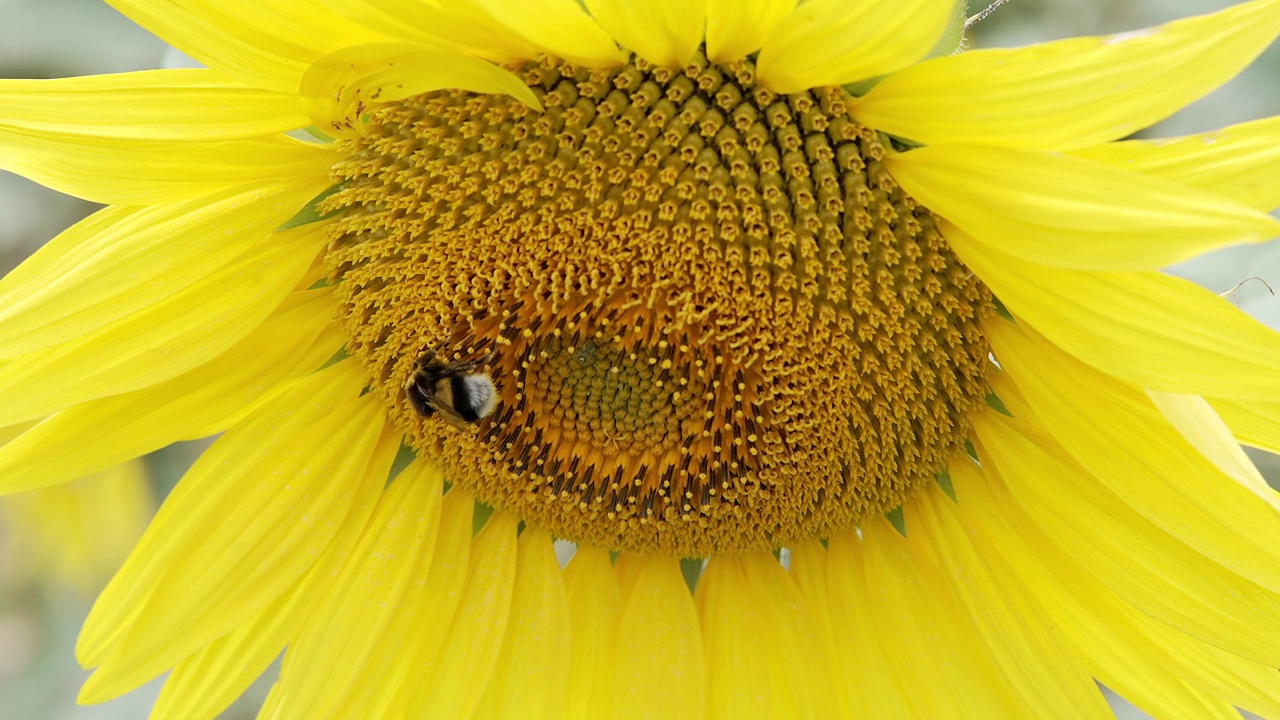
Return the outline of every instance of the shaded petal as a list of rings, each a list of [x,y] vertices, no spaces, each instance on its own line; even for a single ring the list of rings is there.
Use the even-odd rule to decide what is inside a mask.
[[[285,717],[307,718],[352,717],[358,714],[389,669],[385,635],[411,593],[419,591],[413,580],[426,576],[431,565],[439,523],[442,483],[439,471],[419,459],[399,475],[383,493],[369,523],[347,562],[313,601],[308,621],[291,643],[280,676],[279,701]]]
[[[0,411],[0,426],[44,416],[81,402],[148,387],[177,376],[214,359],[252,332],[280,305],[325,242],[324,233],[309,227],[273,235],[274,242],[261,244],[228,265],[163,300],[73,340],[20,356],[0,371],[0,395],[6,399]]]
[[[1205,642],[1255,662],[1271,665],[1280,654],[1280,616],[1268,609],[1280,606],[1280,596],[1227,569],[1156,526],[1102,485],[1093,474],[1073,463],[1048,435],[1026,422],[985,412],[973,423],[984,456],[1043,532],[1100,581],[1139,610]]]
[[[455,88],[481,93],[506,94],[535,109],[541,108],[532,91],[515,75],[488,62],[450,51],[404,43],[384,43],[349,47],[318,60],[306,73],[301,86],[304,107],[318,127],[338,137],[348,137],[357,133],[355,126],[370,107],[445,88]]]
[[[564,571],[564,575],[571,622],[568,679],[565,718],[580,720],[591,720],[613,716],[612,686],[614,682],[612,674],[615,663],[615,637],[622,609],[622,598],[611,566],[608,550],[580,545]]]
[[[950,246],[1015,315],[1072,355],[1109,374],[1135,385],[1158,390],[1230,398],[1280,399],[1280,336],[1224,299],[1188,281],[1156,272],[1133,273],[1074,271],[1034,265],[976,244],[965,234],[945,224],[942,229]]]
[[[1271,211],[1280,206],[1280,174],[1274,170],[1280,163],[1280,117],[1272,117],[1231,126],[1210,132],[1178,138],[1115,142],[1076,150],[1072,154],[1078,157],[1165,179],[1217,194],[1261,211]]]
[[[876,518],[862,526],[865,573],[871,612],[885,656],[893,669],[911,668],[913,676],[930,678],[931,682],[913,684],[904,697],[918,718],[962,717],[1033,717],[1019,706],[1011,690],[1000,677],[970,619],[949,588],[942,582],[936,569],[920,567],[933,560],[911,551],[905,539],[886,521]]]
[[[1114,720],[1113,714],[1086,668],[1077,660],[1058,627],[999,556],[974,546],[970,532],[953,517],[955,504],[941,492],[931,488],[916,494],[905,510],[911,521],[908,543],[921,546],[912,553],[919,557],[931,551],[939,557],[937,569],[926,563],[918,563],[921,573],[936,572],[943,577],[960,601],[1007,684],[1036,717],[1102,718]],[[953,464],[968,463],[962,459]]]
[[[443,659],[440,652],[463,594],[471,552],[474,497],[455,486],[444,497],[440,514],[440,523],[430,569],[426,574],[413,579],[413,587],[403,595],[401,611],[393,618],[391,626],[380,639],[382,648],[377,654],[385,656],[385,674],[368,688],[374,693],[361,713],[354,712],[351,716],[375,720],[415,716],[422,708],[412,703],[422,686],[423,678],[431,676],[432,669]]]
[[[995,355],[1053,437],[1089,474],[1080,484],[1094,477],[1100,492],[1110,491],[1158,526],[1207,557],[1272,590],[1280,592],[1280,550],[1274,541],[1280,534],[1280,504],[1274,491],[1227,475],[1182,436],[1144,394],[1080,363],[1027,330],[1020,331],[1010,323],[1000,323],[988,333]]]
[[[226,78],[208,69],[168,69],[45,80],[0,80],[0,126],[69,135],[157,141],[229,140],[282,133],[309,124],[296,93],[280,93],[255,88]]]
[[[78,338],[163,300],[203,280],[255,246],[262,248],[278,241],[271,231],[293,216],[318,190],[290,182],[235,187],[185,202],[159,206],[107,208],[91,215],[51,240],[0,280],[0,356],[12,357]]]
[[[764,42],[757,63],[759,81],[774,92],[791,93],[827,85],[840,85],[887,74],[918,61],[929,53],[951,21],[955,4],[944,0],[902,0],[898,2],[849,2],[845,0],[811,0],[799,4],[790,14],[780,20]]]
[[[479,6],[483,7],[494,19],[501,22],[513,32],[552,55],[585,67],[612,67],[625,63],[626,57],[608,33],[604,31],[576,0],[544,0],[534,3],[523,0],[477,0]]]
[[[983,557],[1003,557],[1045,610],[1100,681],[1156,717],[1239,718],[1231,704],[1272,715],[1280,704],[1280,675],[1272,668],[1250,662],[1195,639],[1136,610],[1102,584],[1046,537],[997,479],[988,479],[973,463],[961,462],[952,467],[954,485],[961,502],[954,509]]]
[[[798,0],[707,0],[707,14],[706,45],[708,58],[713,62],[725,64],[735,61],[759,49],[777,24],[795,8]]]
[[[432,666],[430,675],[423,673],[418,676],[419,694],[408,708],[430,708],[432,713],[444,718],[466,718],[473,714],[493,676],[505,636],[511,621],[511,606],[517,571],[517,520],[504,513],[495,511],[472,544],[467,582],[437,661]]]
[[[617,720],[647,719],[658,720],[670,717],[671,708],[680,708],[686,720],[699,720],[705,716],[707,672],[697,614],[677,560],[672,558],[634,554],[630,556],[635,569],[634,587],[623,591],[624,603],[616,638],[616,663],[613,669],[615,716]]]
[[[293,585],[328,546],[347,517],[367,517],[384,486],[400,436],[383,432],[381,408],[371,395],[356,399],[365,379],[353,362],[339,363],[298,384],[221,437],[195,463],[168,498],[128,561],[94,606],[80,639],[78,656],[85,665],[102,664],[82,689],[82,701],[97,702],[134,688],[244,623]]]
[[[167,42],[203,64],[250,85],[288,93],[295,92],[307,66],[323,55],[348,45],[379,41],[382,36],[345,17],[334,14],[316,3],[299,4],[290,0],[108,0],[113,7]]]
[[[879,130],[925,144],[960,142],[1051,150],[1069,150],[1121,138],[1161,120],[1235,76],[1267,48],[1280,30],[1280,1],[1256,0],[1207,15],[1172,22],[1159,27],[1105,37],[1070,39],[1012,49],[982,49],[930,60],[892,74],[852,105],[852,113],[860,121]]]
[[[1100,270],[1157,269],[1229,244],[1264,241],[1280,234],[1280,222],[1262,212],[1212,194],[1169,181],[1063,155],[974,145],[946,145],[888,154],[883,163],[908,194],[961,229],[982,245],[1038,264]]]
[[[236,185],[287,180],[300,192],[310,188],[308,199],[330,184],[326,169],[337,159],[331,148],[315,143],[306,143],[279,136],[226,141],[177,142],[81,136],[0,126],[0,166],[58,191],[103,204],[138,205],[178,202]]]
[[[619,44],[660,67],[679,68],[689,63],[703,40],[706,16],[706,0],[585,0],[585,4],[596,20]]]
[[[517,717],[528,720],[561,719],[568,681],[563,662],[570,650],[569,610],[564,582],[551,537],[544,532],[527,527],[520,534],[517,549],[517,564],[510,620],[497,665],[476,713],[477,717]]]
[[[834,666],[839,680],[849,688],[853,718],[897,718],[910,716],[902,683],[910,681],[898,672],[887,656],[872,609],[864,566],[862,543],[851,528],[830,536],[826,567],[830,590],[829,603],[838,661]],[[822,602],[821,597],[811,602]]]
[[[340,349],[345,339],[332,329],[333,300],[329,289],[296,293],[256,330],[219,357],[188,372],[148,388],[78,404],[53,415],[0,448],[0,493],[24,490],[68,481],[162,448],[174,442],[208,436],[226,429],[269,397],[316,370]]]

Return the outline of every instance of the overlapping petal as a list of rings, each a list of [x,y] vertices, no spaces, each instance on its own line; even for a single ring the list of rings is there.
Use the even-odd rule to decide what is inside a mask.
[[[0,491],[11,492],[65,482],[145,454],[175,442],[209,436],[225,430],[267,398],[316,370],[340,349],[344,341],[332,328],[332,296],[327,289],[296,293],[258,328],[219,357],[186,373],[147,388],[77,404],[59,412],[0,447]]]
[[[809,0],[798,5],[778,22],[765,41],[758,59],[758,76],[763,85],[777,92],[790,93],[826,85],[840,85],[888,74],[923,58],[935,45],[952,18],[954,3],[943,0],[902,0],[898,2],[849,2],[845,0]]]
[[[1265,241],[1280,235],[1280,220],[1228,199],[1167,180],[1061,155],[1017,149],[958,144],[920,148],[887,156],[884,162],[896,181],[914,198],[967,233],[975,242],[1030,262],[1068,268],[1104,270],[1154,270],[1230,244]]]
[[[613,716],[612,689],[614,683],[612,675],[615,664],[615,635],[622,610],[622,599],[611,565],[608,551],[601,548],[579,547],[564,571],[564,580],[570,612],[570,645],[565,717],[571,720],[586,720]]]
[[[172,141],[83,136],[0,126],[0,168],[19,173],[55,190],[98,203],[125,205],[142,205],[177,202],[245,183],[288,180],[295,191],[326,186],[327,168],[336,158],[327,146],[296,141],[283,136],[224,141]]]
[[[707,0],[706,51],[708,58],[714,62],[727,63],[737,60],[759,49],[778,23],[795,8],[798,0]]]
[[[518,717],[530,720],[559,720],[562,716],[568,682],[563,663],[570,650],[570,620],[565,586],[550,536],[542,531],[527,527],[521,532],[517,545],[517,563],[509,624],[497,663],[476,713],[476,717]]]
[[[331,542],[348,517],[368,516],[385,483],[401,436],[383,430],[382,410],[372,396],[356,397],[364,381],[349,363],[340,363],[301,382],[221,437],[191,468],[167,500],[128,561],[97,602],[81,636],[78,655],[85,665],[101,665],[82,690],[83,700],[103,700],[137,686],[250,620],[297,581]]]
[[[23,355],[0,370],[0,391],[7,400],[0,410],[0,426],[41,417],[81,402],[148,387],[176,377],[217,357],[253,331],[280,305],[309,266],[324,240],[323,234],[311,226],[277,234],[272,242],[259,245],[220,269],[159,302],[125,316],[81,337]]]
[[[285,0],[109,0],[113,7],[203,64],[252,86],[288,93],[296,92],[300,80],[308,65],[323,55],[345,46],[384,40],[383,36],[346,17],[331,12],[318,3],[299,4]]]
[[[1075,156],[1158,177],[1216,194],[1262,211],[1271,211],[1280,206],[1280,175],[1274,171],[1280,161],[1280,118],[1265,118],[1205,133],[1178,138],[1124,141],[1082,148],[1073,152]]]
[[[608,33],[604,31],[576,0],[543,0],[533,3],[522,0],[476,0],[491,16],[550,55],[587,67],[611,67],[625,62],[626,57]]]
[[[863,123],[892,134],[926,144],[958,142],[1046,150],[1069,150],[1118,139],[1160,121],[1233,77],[1265,50],[1280,32],[1280,1],[1254,0],[1208,15],[1180,20],[1155,28],[1106,37],[1070,39],[1012,49],[981,49],[926,61],[893,74],[852,105],[852,113]]]
[[[302,81],[301,90],[304,106],[316,124],[326,132],[341,137],[351,136],[361,114],[372,105],[393,101],[438,89],[455,88],[484,93],[507,94],[535,109],[540,107],[531,90],[515,75],[490,63],[455,52],[406,43],[386,43],[351,47],[325,57],[312,64]]]
[[[279,240],[271,234],[313,196],[319,184],[303,185],[290,181],[236,186],[184,202],[137,207],[112,207],[97,212],[54,238],[0,280],[0,356],[11,357],[70,341],[160,302],[204,279],[254,247],[263,248]],[[236,226],[227,229],[220,221],[236,216]]]
[[[1021,421],[1005,418],[992,418],[987,413],[974,424],[983,452],[1020,503],[1049,537],[1104,584],[1142,612],[1203,641],[1263,665],[1273,664],[1280,647],[1275,627],[1280,621],[1274,613],[1258,611],[1280,602],[1280,595],[1261,587],[1169,535],[1109,491],[1101,489],[1089,473],[1075,465],[1053,441]]]
[[[438,469],[418,460],[391,481],[347,561],[312,599],[309,619],[292,640],[280,676],[279,692],[283,718],[353,718],[367,705],[390,666],[386,635],[399,613],[416,604],[407,597],[412,592],[432,592],[417,586],[430,570],[439,524],[442,484]],[[393,640],[407,641],[403,636]]]
[[[672,558],[634,554],[619,559],[629,558],[630,578],[620,576],[623,607],[617,631],[613,680],[614,716],[620,720],[657,720],[668,716],[670,708],[681,708],[689,720],[698,720],[706,716],[707,681],[710,670],[706,665],[698,618],[693,600],[681,574],[678,561]]]
[[[1077,271],[1031,264],[976,243],[962,231],[944,224],[943,231],[951,247],[1016,316],[1020,317],[1061,348],[1102,371],[1134,385],[1164,391],[1228,398],[1271,400],[1280,399],[1280,379],[1274,371],[1280,361],[1280,340],[1275,333],[1225,300],[1188,281],[1155,272],[1134,273]]]
[[[706,16],[706,0],[585,0],[585,4],[599,24],[626,49],[661,67],[679,68],[687,64],[703,41]]]
[[[960,501],[954,509],[980,550],[991,557],[1002,557],[1055,621],[1075,650],[1099,680],[1154,716],[1228,718],[1235,715],[1233,704],[1267,715],[1275,714],[1280,696],[1280,676],[1270,667],[1250,662],[1190,636],[1137,610],[1092,575],[1065,552],[1074,546],[1059,547],[1048,539],[989,469],[981,469],[971,463],[958,463],[951,470]],[[1026,474],[1026,469],[1006,466],[1001,472]]]

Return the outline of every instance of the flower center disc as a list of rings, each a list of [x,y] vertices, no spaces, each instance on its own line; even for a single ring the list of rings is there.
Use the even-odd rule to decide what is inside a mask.
[[[324,209],[341,210],[327,255],[350,344],[412,445],[480,498],[567,539],[622,549],[692,556],[771,547],[819,535],[897,507],[912,490],[931,479],[969,431],[967,415],[987,394],[988,347],[979,323],[992,309],[989,292],[949,251],[930,214],[900,190],[882,165],[883,140],[845,114],[846,91],[828,87],[781,97],[755,85],[750,62],[715,67],[700,56],[682,72],[657,69],[642,62],[596,71],[549,60],[517,69],[546,108],[541,114],[505,97],[444,90],[368,111],[335,174],[345,184]],[[405,395],[425,357],[440,368],[475,363],[493,377],[497,409],[474,425],[445,422],[440,412],[423,417]]]

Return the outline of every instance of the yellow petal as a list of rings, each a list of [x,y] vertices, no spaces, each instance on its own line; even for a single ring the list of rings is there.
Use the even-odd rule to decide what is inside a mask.
[[[889,523],[878,518],[862,526],[866,582],[869,593],[870,610],[884,654],[893,669],[910,668],[913,676],[930,678],[930,682],[910,685],[905,699],[918,718],[963,717],[1021,717],[1007,684],[1000,678],[973,625],[951,591],[940,579],[936,570],[919,567],[931,560],[909,552],[907,542]]]
[[[298,189],[312,188],[311,197],[328,185],[327,168],[336,160],[331,148],[315,143],[305,143],[281,136],[224,141],[178,142],[70,135],[0,126],[0,166],[58,191],[103,204],[137,205],[176,202],[216,192],[233,185],[288,180]]]
[[[979,552],[988,557],[1005,559],[1026,588],[1034,593],[1072,647],[1100,681],[1155,717],[1238,718],[1230,703],[1217,699],[1213,694],[1265,714],[1280,704],[1280,677],[1273,669],[1252,663],[1201,642],[1143,614],[1117,596],[1049,541],[997,480],[988,480],[974,464],[963,462],[952,469],[953,481],[962,501],[954,507]]]
[[[1280,220],[1227,199],[1170,181],[1064,155],[973,145],[948,145],[919,148],[886,156],[885,165],[907,193],[983,245],[1037,264],[1103,270],[1158,269],[1218,247],[1241,242],[1259,242],[1280,235]]]
[[[136,574],[161,573],[151,584],[148,597],[129,629],[82,688],[81,702],[98,702],[133,689],[243,624],[292,586],[328,547],[347,519],[364,521],[383,488],[402,436],[394,431],[383,433],[382,408],[369,397],[339,407],[306,429],[306,438],[277,438],[286,444],[267,448],[274,455],[264,462],[261,455],[246,464],[241,458],[203,462],[214,451],[211,447],[183,480],[215,478],[232,496],[203,487],[202,508],[173,503],[174,513],[186,509],[182,529],[168,528],[167,536],[153,533],[157,547],[147,548],[145,535],[135,554],[155,558]],[[238,429],[255,431],[260,446],[273,425],[251,420]],[[244,513],[242,507],[259,508],[256,514]],[[247,467],[247,473],[237,476],[233,470]],[[266,419],[279,421],[266,411]]]
[[[6,399],[0,411],[0,426],[45,415],[81,402],[148,387],[178,376],[219,356],[259,326],[286,297],[324,242],[324,234],[311,226],[274,235],[272,243],[262,243],[223,268],[156,303],[73,340],[20,356],[0,371],[0,396]]]
[[[599,26],[576,0],[543,0],[533,3],[523,0],[478,0],[478,4],[497,20],[549,54],[586,67],[610,67],[622,64],[627,58],[618,48],[612,37]]]
[[[744,2],[729,0],[707,0],[707,21],[706,36],[707,56],[715,63],[731,63],[759,49],[778,22],[795,8],[798,0],[748,0]]]
[[[430,571],[414,580],[413,588],[404,595],[401,611],[393,618],[393,624],[381,638],[386,672],[368,688],[374,693],[361,714],[351,715],[372,720],[420,715],[422,706],[414,704],[415,697],[422,687],[423,679],[432,675],[435,666],[453,661],[441,655],[440,650],[451,626],[466,583],[473,529],[472,522],[474,497],[455,486],[444,498],[440,514],[440,525]]]
[[[851,528],[830,536],[826,571],[829,581],[829,597],[826,601],[829,607],[838,662],[834,665],[838,682],[848,688],[853,719],[911,717],[903,687],[911,680],[898,671],[885,654],[883,642],[892,642],[892,637],[882,642],[879,628],[873,615],[864,567],[863,545]],[[824,602],[819,596],[810,602]]]
[[[272,242],[271,231],[286,221],[314,195],[315,187],[297,187],[295,182],[226,189],[188,202],[146,207],[119,207],[103,209],[54,238],[0,281],[0,356],[11,357],[72,340],[163,300],[205,278],[251,248]],[[235,217],[234,225],[227,227],[231,216]]]
[[[1159,528],[1102,486],[1090,473],[1071,462],[1049,436],[1023,421],[985,412],[975,420],[975,428],[987,466],[997,471],[1016,499],[1048,537],[1114,592],[1144,613],[1205,642],[1268,666],[1280,655],[1280,617],[1267,608],[1280,607],[1280,595],[1263,588],[1200,553]]]
[[[535,109],[541,108],[532,91],[515,75],[488,62],[449,51],[405,43],[384,43],[345,48],[319,60],[307,71],[301,85],[304,107],[316,125],[327,133],[340,137],[349,137],[356,133],[355,126],[369,107],[444,88],[455,88],[480,93],[506,94]]]
[[[840,85],[887,74],[920,60],[933,48],[952,18],[954,3],[937,0],[902,0],[898,2],[849,2],[845,0],[810,0],[799,4],[790,14],[780,20],[765,41],[758,58],[758,76],[763,85],[778,93],[791,93],[826,85]]]
[[[439,652],[440,660],[432,668],[431,675],[419,675],[419,694],[409,708],[430,708],[432,713],[442,718],[470,718],[494,674],[504,637],[508,631],[513,593],[517,570],[517,521],[504,513],[496,511],[472,543],[468,578],[447,638]]]
[[[1222,419],[1216,414],[1206,400],[1198,396],[1169,393],[1147,390],[1147,396],[1165,417],[1199,453],[1215,465],[1226,475],[1270,502],[1273,492],[1257,469],[1245,454]]]
[[[602,27],[625,48],[661,67],[678,68],[688,64],[703,40],[706,15],[706,0],[585,0],[585,5]]]
[[[832,670],[825,662],[811,618],[807,614],[797,588],[770,552],[712,558],[698,582],[696,597],[708,667],[714,667],[708,688],[708,718],[832,717],[835,713],[828,690],[833,681]]]
[[[1280,30],[1280,1],[1256,0],[1209,15],[1176,21],[1159,27],[1106,37],[1070,39],[1013,49],[982,49],[934,59],[893,74],[852,105],[856,119],[879,130],[925,144],[957,142],[1048,150],[1069,150],[1121,138],[1161,120],[1230,79],[1267,48]]]
[[[1213,560],[1270,589],[1280,592],[1280,550],[1273,540],[1280,532],[1280,505],[1273,490],[1242,482],[1223,472],[1175,429],[1146,395],[1080,363],[1028,331],[1021,332],[1010,323],[1001,323],[989,334],[995,354],[1053,436],[1089,473],[1101,489],[1105,487],[1154,523]]]
[[[214,360],[177,377],[148,388],[78,404],[53,415],[0,448],[0,493],[24,490],[68,481],[180,441],[209,436],[228,427],[263,400],[316,370],[339,350],[345,340],[331,330],[332,298],[328,288],[297,293],[255,331]]]
[[[362,710],[389,669],[387,639],[385,635],[408,600],[408,594],[419,591],[414,581],[426,576],[431,566],[439,520],[442,484],[439,471],[419,459],[399,475],[383,494],[363,535],[347,562],[318,597],[314,598],[310,616],[298,636],[293,639],[280,677],[280,701],[284,717],[303,718],[353,717]]]
[[[1075,156],[1166,179],[1229,198],[1258,210],[1271,211],[1280,206],[1280,175],[1274,171],[1280,160],[1280,117],[1272,117],[1231,126],[1206,133],[1178,138],[1116,142],[1084,148],[1073,152]]]
[[[855,703],[850,696],[851,688],[864,686],[859,682],[849,683],[849,668],[836,646],[850,641],[837,634],[827,568],[828,560],[827,551],[818,540],[811,539],[790,548],[789,572],[804,606],[804,610],[812,619],[816,634],[816,651],[820,649],[822,658],[819,662],[824,663],[830,675],[830,685],[821,692],[830,696],[829,702],[833,712],[832,716],[849,720],[860,716],[854,714]]]
[[[247,84],[288,93],[295,92],[306,66],[323,55],[346,45],[379,41],[382,36],[315,3],[300,5],[289,0],[109,0],[112,6],[161,38],[203,64]]]
[[[931,550],[938,555],[938,569],[925,562],[916,563],[922,573],[937,572],[951,588],[975,626],[1006,683],[1034,717],[1115,718],[1086,668],[1074,657],[1064,636],[1007,565],[999,557],[974,546],[970,532],[952,515],[955,504],[941,492],[932,488],[918,493],[905,509],[911,521],[907,544],[924,546],[913,553],[918,557]]]
[[[1072,355],[1109,374],[1134,385],[1165,391],[1228,398],[1280,399],[1280,336],[1222,298],[1188,281],[1155,272],[1130,273],[1074,271],[1035,265],[978,245],[965,234],[945,224],[942,228],[950,246],[1015,315]]]
[[[258,532],[268,529],[276,514],[288,509],[279,504],[306,499],[313,503],[324,500],[307,494],[315,489],[338,493],[341,489],[324,486],[332,479],[303,476],[298,483],[262,482],[263,474],[278,468],[285,479],[314,462],[303,454],[307,445],[324,445],[328,440],[311,432],[316,425],[343,422],[355,411],[353,404],[366,380],[351,361],[333,365],[300,382],[218,439],[202,456],[170,494],[132,555],[96,602],[77,645],[77,658],[86,666],[99,665],[140,613],[143,604],[164,579],[181,570],[191,551],[209,552],[206,542],[208,526],[222,524],[234,534],[243,531],[248,523]],[[321,449],[315,463],[336,462],[333,449]],[[293,516],[290,520],[308,531],[317,518],[301,523]],[[346,491],[355,490],[358,479],[350,478]],[[314,540],[323,548],[325,532]],[[214,529],[218,538],[227,533],[227,529]],[[310,546],[304,537],[293,541]],[[250,508],[258,512],[244,513],[240,508]],[[258,518],[267,507],[273,511]],[[365,449],[365,460],[373,451]]]
[[[388,37],[450,49],[500,64],[508,64],[536,57],[536,47],[520,35],[515,28],[481,7],[485,0],[332,0],[327,0],[326,5],[344,16],[375,29]]]
[[[1213,408],[1222,418],[1234,435],[1241,443],[1280,454],[1280,402],[1269,402],[1242,400],[1220,399],[1216,398],[1210,401]]]
[[[213,720],[260,676],[297,635],[308,618],[317,599],[332,583],[366,528],[367,513],[349,513],[330,545],[296,584],[261,610],[256,616],[177,664],[166,680],[148,720]]]
[[[475,716],[480,717],[560,720],[569,680],[563,662],[570,656],[569,615],[565,586],[550,536],[543,532],[526,527],[519,537],[514,591],[511,604],[511,615],[499,659]]]
[[[613,671],[615,720],[661,719],[670,717],[671,708],[680,708],[685,720],[699,720],[705,716],[707,673],[697,614],[677,560],[658,556],[633,555],[637,571],[632,591],[626,594],[617,632],[616,659]]]
[[[296,93],[280,93],[258,89],[233,81],[207,69],[169,69],[44,80],[0,80],[0,126],[69,135],[135,139],[184,141],[238,139],[286,132],[309,124]]]
[[[614,682],[612,673],[615,662],[615,635],[622,610],[622,600],[610,562],[608,550],[580,545],[563,573],[570,612],[569,686],[566,692],[566,718],[570,720],[591,720],[613,716],[612,687]]]

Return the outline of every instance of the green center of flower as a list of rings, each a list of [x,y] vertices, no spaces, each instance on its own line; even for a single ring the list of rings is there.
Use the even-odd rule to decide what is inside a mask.
[[[968,415],[987,394],[988,347],[980,323],[993,310],[989,292],[950,252],[930,214],[899,189],[881,163],[885,140],[846,115],[846,91],[828,87],[781,97],[757,86],[750,62],[717,67],[700,58],[682,72],[653,68],[642,61],[610,70],[589,70],[550,60],[518,69],[546,110],[534,111],[507,97],[446,90],[370,110],[334,175],[345,184],[325,208],[345,211],[335,223],[327,261],[337,288],[350,349],[414,447],[482,499],[564,538],[615,548],[690,556],[772,547],[815,536],[891,510],[938,472],[969,431]],[[472,425],[432,408],[458,401],[444,385],[423,413],[423,368],[433,368],[427,387],[447,373],[491,377],[498,404]]]

